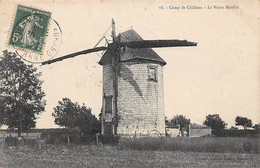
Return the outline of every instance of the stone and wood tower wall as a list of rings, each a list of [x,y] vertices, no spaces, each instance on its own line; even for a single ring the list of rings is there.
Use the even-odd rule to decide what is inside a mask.
[[[133,60],[129,61],[120,63],[120,71],[118,81],[118,121],[117,134],[121,135],[130,136],[137,136],[148,135],[155,132],[160,133],[163,137],[165,134],[165,125],[164,104],[163,81],[163,67],[160,63],[149,61],[143,61]],[[112,110],[111,115],[113,119],[115,115],[113,104],[107,103],[109,101],[113,101],[112,71],[111,64],[103,65],[103,97],[104,95],[103,104],[103,116],[108,116],[105,111],[106,111],[106,106],[111,106]],[[155,74],[155,78],[150,79],[149,72],[152,68]],[[105,129],[107,122],[103,122],[102,133],[104,133]],[[110,117],[103,117],[108,121],[110,120]]]

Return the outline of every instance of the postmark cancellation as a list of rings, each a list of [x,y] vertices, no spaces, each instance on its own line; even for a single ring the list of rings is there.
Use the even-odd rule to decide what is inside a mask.
[[[15,50],[17,54],[25,60],[32,63],[40,63],[47,60],[52,59],[58,52],[60,46],[62,42],[62,32],[60,27],[56,21],[50,17],[52,13],[35,8],[19,5],[18,5],[10,33],[8,41],[8,46],[12,46]]]

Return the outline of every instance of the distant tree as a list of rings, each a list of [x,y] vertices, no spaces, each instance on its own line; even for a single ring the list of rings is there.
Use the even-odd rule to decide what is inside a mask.
[[[238,130],[238,128],[233,126],[231,126],[230,130]]]
[[[76,125],[77,125],[82,133],[86,135],[86,134],[90,134],[92,135],[96,133],[100,132],[101,128],[100,122],[98,120],[95,116],[96,115],[91,114],[91,109],[86,107],[84,104],[83,105],[80,110]]]
[[[102,111],[103,109],[101,107],[101,111],[98,116],[99,127],[99,129],[100,127],[99,132],[101,132],[102,122]]]
[[[1,103],[0,108],[0,123],[7,125],[9,129],[13,129],[17,128],[19,138],[21,135],[21,131],[27,131],[31,128],[34,128],[35,126],[36,115],[39,115],[45,109],[46,101],[42,98],[46,95],[42,90],[41,86],[44,81],[38,80],[42,73],[38,73],[36,68],[32,65],[28,65],[23,62],[20,57],[19,57],[14,53],[6,51],[3,51],[3,55],[0,59],[0,99]]]
[[[235,120],[235,125],[239,126],[243,126],[245,130],[246,129],[248,128],[246,127],[252,127],[252,121],[249,119],[245,117],[239,116],[237,116]]]
[[[76,101],[76,103],[72,102],[69,98],[63,98],[62,101],[58,101],[59,105],[54,108],[54,113],[53,111],[52,115],[55,119],[55,124],[71,129],[77,127],[78,127],[83,134],[93,134],[99,132],[100,132],[100,126],[98,119],[94,116],[96,115],[91,114],[91,109],[86,107],[84,103],[81,107]]]
[[[52,116],[56,119],[54,120],[55,124],[68,128],[72,128],[76,127],[77,123],[78,116],[80,109],[79,105],[78,103],[74,103],[68,98],[63,98],[62,101],[58,101],[59,106],[54,107],[54,111],[52,114]]]
[[[190,119],[187,119],[186,116],[180,115],[175,115],[171,121],[171,123],[174,123],[176,125],[180,125],[181,128],[183,128],[187,125],[190,124]]]
[[[206,116],[206,118],[204,122],[202,123],[207,126],[212,126],[210,127],[214,130],[221,130],[225,128],[227,124],[227,123],[224,122],[219,116],[219,114],[214,114],[212,115],[208,114],[210,115]]]
[[[99,120],[101,123],[102,117],[102,108],[101,111],[98,116],[99,116]]]
[[[169,121],[167,117],[165,117],[165,123],[169,123]]]
[[[4,123],[5,113],[4,106],[4,102],[0,96],[0,128]]]
[[[259,124],[256,124],[252,127],[256,130],[258,130],[260,127],[260,122]]]

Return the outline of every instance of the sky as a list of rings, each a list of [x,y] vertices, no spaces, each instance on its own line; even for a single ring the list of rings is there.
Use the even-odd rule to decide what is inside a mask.
[[[0,1],[0,50],[15,51],[6,45],[9,38],[9,32],[13,23],[13,18],[18,4],[34,7],[51,12],[51,16],[59,25],[62,31],[62,43],[55,58],[78,51],[93,48],[111,24],[111,18],[115,20],[117,34],[132,28],[144,39],[148,40],[159,39],[177,39],[197,42],[198,46],[194,47],[154,49],[167,63],[164,69],[165,114],[169,120],[175,115],[179,114],[191,119],[192,123],[202,124],[207,114],[218,114],[230,127],[235,125],[235,117],[239,115],[250,118],[254,124],[260,123],[260,31],[260,1],[254,0],[245,2],[240,1],[113,1],[9,1]],[[53,108],[58,105],[58,101],[65,97],[69,97],[72,101],[86,104],[96,116],[100,113],[102,102],[102,67],[97,63],[101,58],[100,54],[91,53],[45,66],[35,65],[42,74],[41,78],[44,82],[42,87],[46,94],[47,105],[45,110],[37,120],[36,128],[52,128],[57,127],[52,116]],[[226,5],[233,6],[234,9],[226,9]],[[110,30],[105,34],[109,39]],[[177,8],[182,6],[186,9]]]

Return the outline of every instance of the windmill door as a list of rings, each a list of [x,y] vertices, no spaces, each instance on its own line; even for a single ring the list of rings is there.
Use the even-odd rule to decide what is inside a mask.
[[[104,134],[111,134],[109,135],[113,134],[113,130],[112,117],[112,96],[106,96],[105,99],[105,117],[104,130]]]

